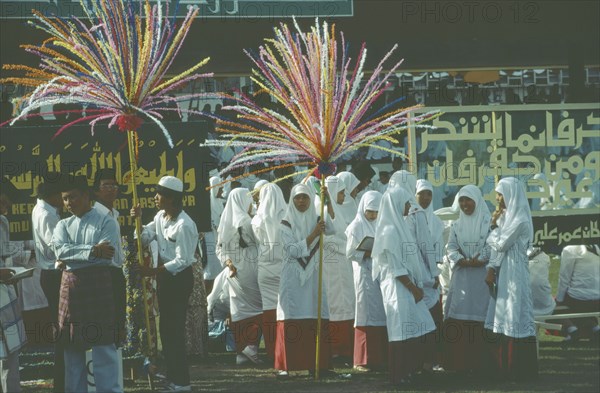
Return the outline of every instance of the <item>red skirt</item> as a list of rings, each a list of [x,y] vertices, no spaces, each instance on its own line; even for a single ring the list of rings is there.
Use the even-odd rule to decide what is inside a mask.
[[[261,334],[262,314],[259,315],[241,320],[236,322],[232,322],[232,328],[235,339],[237,353],[240,354],[247,345],[254,345],[258,346],[260,342]]]
[[[349,358],[352,357],[354,351],[353,347],[354,341],[354,320],[348,320],[344,321],[329,321],[329,337],[331,345],[331,351],[333,356],[344,356]]]
[[[269,359],[274,359],[275,352],[276,334],[277,328],[276,313],[276,309],[271,310],[264,310],[262,322],[263,322],[262,329],[266,352]]]
[[[499,334],[494,333],[490,330],[484,330],[484,338],[489,348],[489,352],[491,356],[492,368],[490,372],[494,375],[503,380],[509,379],[521,382],[522,381],[535,380],[538,375],[536,337],[534,336],[523,338],[514,338]]]
[[[277,326],[275,356],[275,369],[288,371],[305,370],[315,370],[317,319],[296,319],[294,320],[277,321]],[[331,354],[330,343],[327,338],[328,320],[321,319],[319,369],[323,370],[331,368]]]
[[[356,326],[354,334],[354,357],[353,362],[354,366],[368,366],[376,369],[381,368],[387,363],[388,341],[387,329],[386,326]]]
[[[434,335],[433,332],[420,337],[417,337],[402,341],[397,341],[389,342],[388,351],[388,365],[390,380],[391,384],[400,384],[402,379],[412,373],[421,369],[426,360],[430,357],[432,352],[433,342],[429,336]]]
[[[444,358],[443,363],[446,370],[460,371],[477,370],[481,370],[484,364],[485,358],[484,359],[485,348],[483,336],[484,326],[484,322],[461,320],[449,318],[444,323],[443,331],[444,345]]]

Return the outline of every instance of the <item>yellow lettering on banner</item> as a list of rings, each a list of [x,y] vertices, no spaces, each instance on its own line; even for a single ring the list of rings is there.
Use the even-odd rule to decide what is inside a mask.
[[[183,198],[183,206],[188,207],[194,206],[196,205],[195,196],[193,195],[185,195]]]
[[[28,232],[31,230],[30,221],[28,220],[23,220],[19,221],[11,221],[9,224],[11,234],[12,233],[24,232]]]
[[[126,198],[117,198],[114,203],[115,207],[115,209],[120,210],[129,210],[129,200]]]

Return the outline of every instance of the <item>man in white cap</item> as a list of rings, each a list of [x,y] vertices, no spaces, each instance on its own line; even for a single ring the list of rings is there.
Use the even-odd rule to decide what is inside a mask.
[[[151,222],[143,227],[141,242],[145,245],[156,239],[158,243],[158,268],[140,267],[141,274],[147,276],[156,276],[158,287],[158,298],[160,317],[160,334],[166,366],[167,385],[164,391],[171,392],[180,392],[191,391],[188,362],[186,357],[185,338],[185,325],[188,300],[192,292],[193,284],[192,264],[196,262],[195,252],[198,242],[198,231],[196,225],[183,209],[183,182],[174,176],[164,176],[159,181],[154,201],[159,211]],[[141,210],[139,205],[131,209],[131,216],[141,217]]]

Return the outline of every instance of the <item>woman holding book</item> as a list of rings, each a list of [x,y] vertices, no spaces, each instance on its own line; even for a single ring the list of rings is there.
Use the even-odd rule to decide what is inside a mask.
[[[371,257],[372,243],[375,235],[377,218],[382,195],[376,191],[368,191],[362,197],[359,204],[357,214],[346,230],[347,242],[346,252],[347,258],[351,260],[354,274],[354,287],[356,295],[354,343],[354,368],[359,371],[367,371],[371,368],[378,369],[385,365],[387,361],[387,340],[386,319],[382,296],[379,287],[379,283],[372,278],[372,266],[373,262]],[[368,244],[371,240],[370,248]]]
[[[490,298],[485,326],[490,332],[486,336],[491,346],[495,368],[495,375],[503,379],[507,378],[519,380],[533,379],[537,377],[536,329],[534,321],[533,304],[529,276],[527,250],[533,239],[533,228],[530,209],[523,184],[516,178],[510,177],[500,180],[496,188],[498,208],[492,215],[491,230],[486,243],[491,247],[491,255],[487,270],[486,282],[497,296]]]
[[[445,352],[444,366],[447,370],[464,371],[478,370],[482,367],[485,349],[483,331],[490,296],[488,288],[484,280],[486,275],[486,265],[489,259],[490,247],[486,242],[490,229],[491,216],[480,189],[473,185],[465,185],[457,195],[459,206],[459,218],[452,224],[448,241],[447,252],[452,274],[445,306],[444,336]]]

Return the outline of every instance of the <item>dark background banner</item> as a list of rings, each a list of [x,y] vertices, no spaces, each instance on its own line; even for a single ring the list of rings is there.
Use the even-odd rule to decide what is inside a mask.
[[[49,170],[88,176],[90,186],[98,168],[114,168],[117,173],[118,181],[122,186],[115,206],[121,215],[120,220],[123,235],[132,234],[134,224],[128,214],[132,204],[132,188],[129,182],[131,173],[126,134],[118,132],[116,127],[109,130],[105,124],[95,128],[95,134],[91,135],[90,126],[74,126],[52,140],[53,135],[61,126],[42,121],[39,125],[0,127],[0,145],[2,189],[9,193],[13,202],[12,210],[8,216],[10,222],[11,240],[31,240],[31,212],[36,202],[36,190],[42,175]],[[172,137],[175,147],[171,149],[161,131],[153,124],[146,122],[139,128],[140,143],[137,178],[138,194],[143,211],[143,223],[149,222],[156,212],[153,199],[158,181],[162,176],[171,175],[178,177],[184,182],[184,209],[196,223],[199,231],[210,231],[209,193],[204,189],[208,184],[209,172],[216,168],[207,149],[198,147],[206,138],[208,122],[181,122],[165,123]]]
[[[600,244],[600,231],[599,224],[600,212],[597,211],[593,214],[574,214],[578,211],[574,210],[559,210],[556,215],[548,216],[541,216],[533,217],[534,231],[534,244],[540,247],[546,252],[560,255],[562,248],[568,245],[595,244]]]

